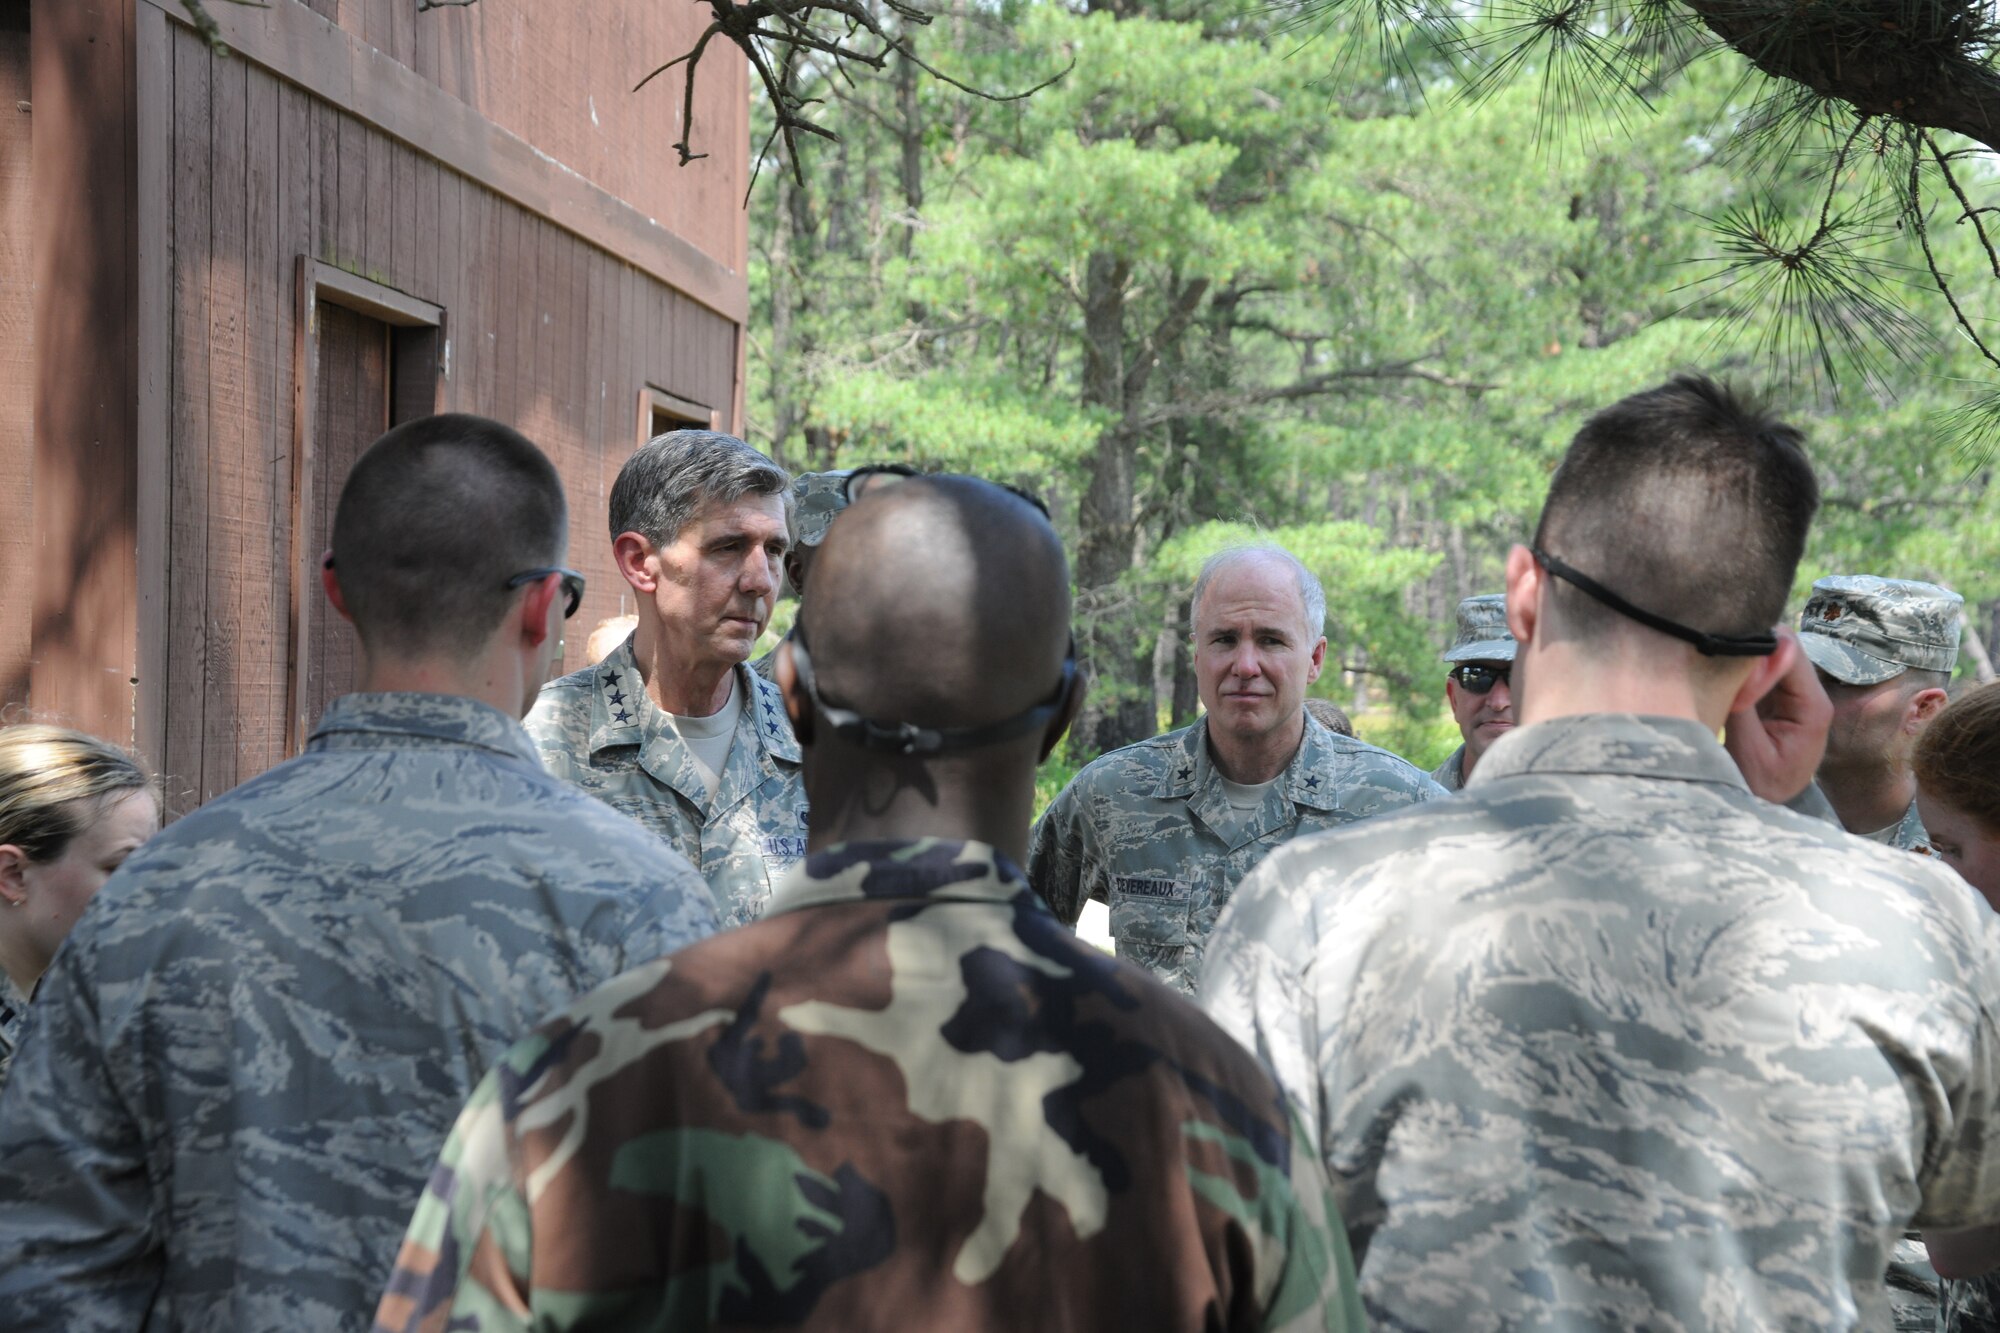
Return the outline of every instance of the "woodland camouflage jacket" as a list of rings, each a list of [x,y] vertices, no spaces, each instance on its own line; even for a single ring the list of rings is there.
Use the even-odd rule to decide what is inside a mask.
[[[785,879],[765,919],[644,967],[594,992],[515,1047],[471,1097],[417,1211],[377,1320],[381,1329],[485,1332],[576,1327],[1020,1330],[1358,1330],[1350,1261],[1310,1144],[1296,1140],[1275,1086],[1245,1053],[1177,995],[1078,941],[1039,902],[1016,867],[981,843],[864,843],[817,853]]]

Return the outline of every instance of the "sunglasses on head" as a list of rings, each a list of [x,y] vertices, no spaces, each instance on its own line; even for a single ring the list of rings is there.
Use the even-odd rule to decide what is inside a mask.
[[[553,574],[562,575],[561,586],[567,599],[564,612],[564,619],[572,618],[579,609],[585,590],[585,579],[581,574],[563,567],[545,567],[524,571],[514,575],[507,580],[505,587],[510,591]]]
[[[881,484],[892,485],[913,477],[926,475],[913,465],[900,463],[886,463],[860,467],[853,470],[843,482],[843,498],[849,505],[859,498],[870,481],[880,480]],[[1000,487],[1032,506],[1046,519],[1052,518],[1047,505],[1039,496],[1026,489],[1007,482],[980,478]]]
[[[842,498],[845,504],[851,504],[857,500],[871,481],[885,485],[892,485],[909,478],[921,475],[919,469],[912,465],[903,463],[885,463],[865,466],[852,470],[842,483]]]
[[[1464,690],[1475,695],[1486,695],[1499,683],[1510,683],[1511,664],[1461,663],[1453,668],[1449,674]]]

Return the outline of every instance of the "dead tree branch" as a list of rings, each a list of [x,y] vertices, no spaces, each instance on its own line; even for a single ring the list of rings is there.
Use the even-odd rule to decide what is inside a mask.
[[[811,109],[823,100],[804,96],[789,76],[803,60],[817,56],[845,78],[852,63],[882,71],[892,56],[902,58],[944,84],[986,101],[1020,101],[1067,75],[1069,66],[1021,92],[995,93],[966,84],[918,56],[906,33],[932,22],[933,15],[906,0],[873,0],[880,8],[855,0],[705,0],[713,17],[690,50],[651,70],[635,87],[635,91],[677,66],[686,65],[681,139],[674,145],[683,164],[706,156],[692,151],[695,77],[699,61],[718,36],[742,50],[769,98],[775,120],[770,142],[781,142],[798,181],[804,181],[797,136],[808,133],[837,143],[839,136],[814,120]]]

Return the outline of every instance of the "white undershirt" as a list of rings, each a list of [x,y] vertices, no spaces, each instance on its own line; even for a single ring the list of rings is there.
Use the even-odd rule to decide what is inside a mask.
[[[733,669],[730,674],[730,694],[717,713],[704,717],[690,717],[665,713],[667,724],[688,748],[704,781],[707,799],[713,800],[729,755],[742,705],[736,674]]]
[[[1279,776],[1258,784],[1238,784],[1217,773],[1229,806],[1241,816],[1255,810],[1262,804],[1265,794],[1283,775]]]

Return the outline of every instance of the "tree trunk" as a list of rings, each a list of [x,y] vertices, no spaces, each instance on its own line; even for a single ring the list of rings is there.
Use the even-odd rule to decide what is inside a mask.
[[[798,380],[793,343],[797,286],[792,266],[793,215],[788,194],[797,188],[789,171],[774,172],[779,199],[773,216],[768,264],[770,303],[768,338],[769,392],[773,410],[769,446],[773,456],[785,461],[788,443],[798,425],[799,410],[796,392]]]
[[[1118,604],[1120,581],[1131,567],[1134,545],[1134,475],[1137,439],[1125,420],[1125,287],[1130,271],[1127,260],[1101,251],[1090,255],[1086,270],[1083,403],[1108,409],[1119,417],[1101,433],[1091,459],[1089,481],[1078,511],[1079,537],[1076,573],[1083,630],[1080,646],[1093,668],[1093,694],[1076,727],[1076,743],[1085,753],[1106,751],[1142,739],[1154,731],[1151,703],[1151,644],[1138,634],[1134,616]]]
[[[1995,680],[1995,667],[1976,627],[1962,610],[1960,614],[1961,632],[1961,644],[1973,664],[1976,681],[1983,684]]]
[[[1192,661],[1192,601],[1182,600],[1175,603],[1179,622],[1172,664],[1172,685],[1170,725],[1176,729],[1194,722],[1199,706],[1199,688]]]
[[[900,158],[899,183],[907,216],[899,245],[901,254],[905,259],[911,255],[916,226],[923,204],[923,128],[920,115],[917,80],[918,68],[907,55],[897,57],[896,80]],[[907,34],[904,39],[913,51],[916,39],[915,34]]]

